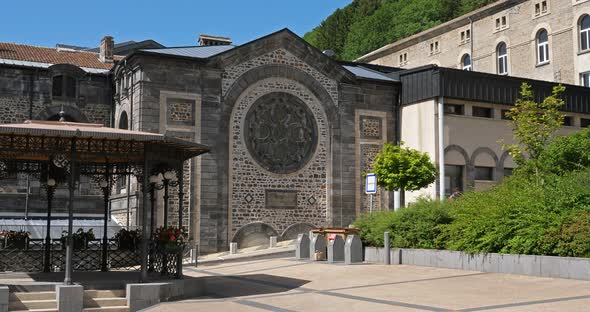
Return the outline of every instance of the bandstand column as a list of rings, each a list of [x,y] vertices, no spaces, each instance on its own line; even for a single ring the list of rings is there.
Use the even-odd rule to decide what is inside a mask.
[[[76,162],[76,143],[77,141],[75,137],[71,140],[70,167],[69,187],[68,210],[68,231],[66,251],[66,268],[65,273],[64,284],[68,285],[72,285],[72,264],[73,242],[72,232],[73,232],[73,208],[75,186]]]
[[[143,238],[141,244],[141,281],[144,282],[148,281],[148,243],[149,239],[148,226],[148,221],[147,204],[149,201],[149,169],[150,163],[148,157],[147,146],[144,149],[144,160],[143,169],[142,173],[143,175],[141,183],[142,187],[142,206],[140,210],[141,215],[142,227],[142,234]]]
[[[45,245],[44,256],[44,267],[43,272],[50,272],[51,268],[51,258],[50,260],[51,254],[51,219],[52,205],[55,189],[56,182],[53,178],[48,178],[46,182],[47,200],[47,217]]]
[[[183,189],[184,185],[184,177],[183,175],[184,163],[182,163],[177,172],[178,188],[178,218],[179,218],[178,222],[178,226],[179,230],[182,230],[183,224],[182,225],[183,215],[183,199],[184,193]],[[177,257],[176,272],[176,278],[182,278],[183,272],[182,273],[183,255],[183,250],[180,250]]]
[[[101,271],[106,272],[108,269],[107,260],[108,256],[107,251],[108,253],[108,237],[107,233],[108,229],[108,221],[109,203],[109,199],[111,188],[111,183],[110,178],[111,176],[110,171],[110,167],[107,163],[105,166],[106,167],[104,180],[101,181],[101,187],[103,192],[104,208],[103,238],[102,239],[102,254]]]

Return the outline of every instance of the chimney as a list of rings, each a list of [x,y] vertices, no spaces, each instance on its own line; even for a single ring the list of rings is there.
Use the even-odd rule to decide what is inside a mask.
[[[101,40],[100,47],[99,56],[99,60],[104,63],[112,63],[113,61],[114,45],[114,41],[112,36],[106,36]]]
[[[224,45],[228,45],[232,44],[232,42],[231,38],[225,37],[214,36],[202,34],[200,36],[199,34],[198,42],[200,46],[211,46]]]

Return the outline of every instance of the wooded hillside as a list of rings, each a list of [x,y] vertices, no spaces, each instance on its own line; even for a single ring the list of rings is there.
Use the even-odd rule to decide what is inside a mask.
[[[331,49],[336,53],[335,58],[345,60],[352,60],[385,45],[406,37],[437,25],[493,2],[495,0],[353,0],[353,2],[342,9],[338,9],[324,20],[320,25],[304,35],[304,39],[321,50]]]

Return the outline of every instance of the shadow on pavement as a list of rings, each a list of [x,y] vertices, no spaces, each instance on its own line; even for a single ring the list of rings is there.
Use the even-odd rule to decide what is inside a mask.
[[[310,282],[306,280],[296,279],[264,274],[250,274],[252,275],[220,276],[199,277],[205,282],[205,294],[210,297],[217,298],[224,298],[246,296],[279,293],[296,289]]]

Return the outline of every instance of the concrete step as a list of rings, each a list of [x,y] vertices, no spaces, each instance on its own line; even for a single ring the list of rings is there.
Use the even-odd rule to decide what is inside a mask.
[[[112,307],[108,307],[88,308],[83,308],[82,311],[85,312],[129,312],[129,308],[126,306],[110,306]]]
[[[56,298],[56,293],[53,291],[47,291],[43,292],[11,292],[9,296],[9,301],[17,301],[38,300],[55,300]]]
[[[56,309],[32,309],[28,310],[8,310],[11,312],[58,312],[58,310]]]
[[[57,303],[55,299],[52,300],[31,300],[21,301],[17,300],[13,301],[9,301],[9,305],[8,310],[11,311],[23,310],[42,309],[57,309]]]
[[[86,308],[100,308],[105,307],[122,306],[126,306],[127,304],[127,299],[125,298],[84,298],[83,307]]]
[[[125,298],[126,296],[126,291],[122,289],[118,290],[85,290],[84,293],[84,299],[91,298]]]

